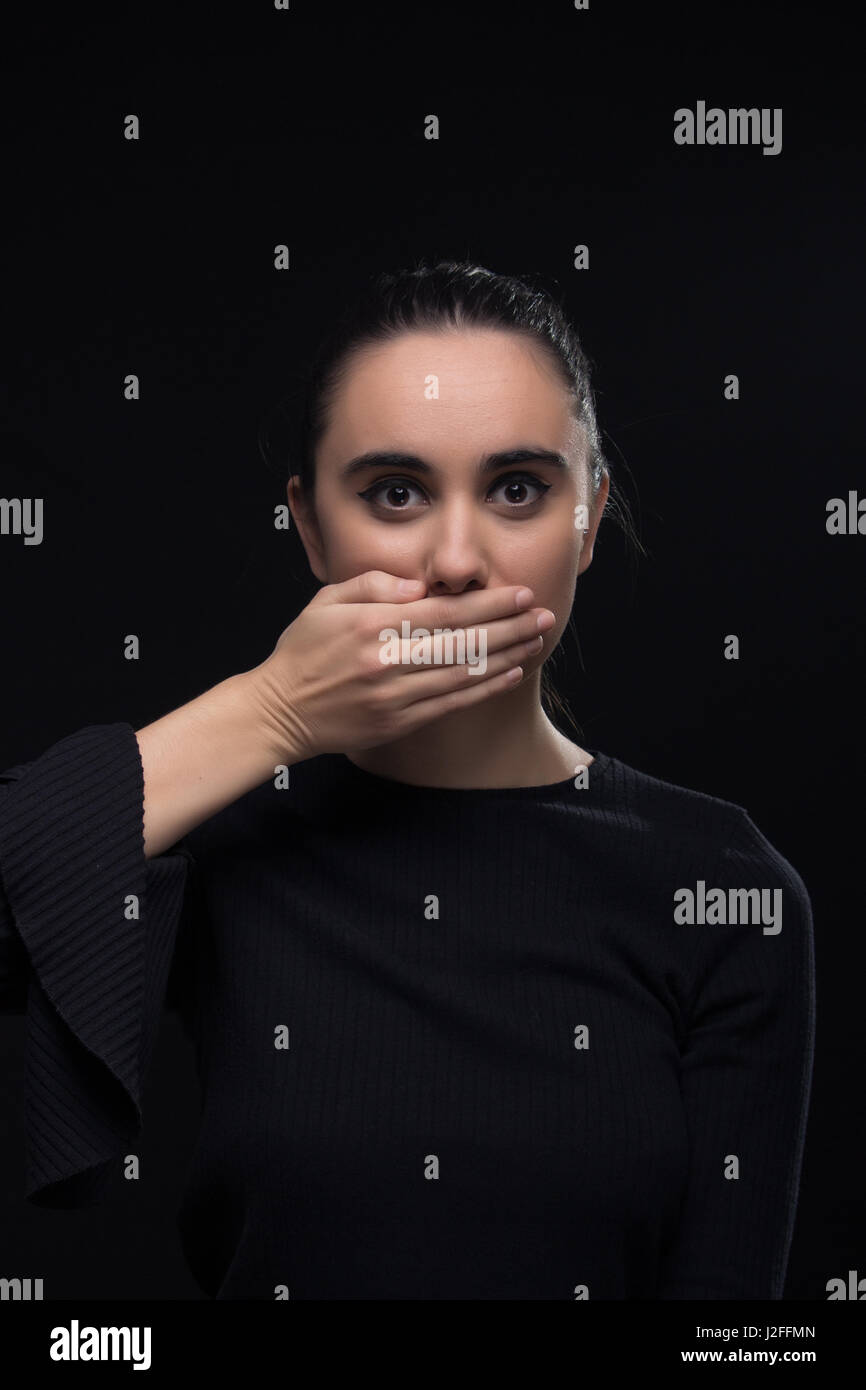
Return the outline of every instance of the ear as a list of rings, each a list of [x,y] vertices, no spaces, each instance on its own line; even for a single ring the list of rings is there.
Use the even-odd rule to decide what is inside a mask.
[[[312,499],[307,497],[297,475],[289,477],[287,485],[287,501],[299,535],[305,550],[310,567],[315,577],[323,584],[327,583],[326,571],[324,559],[324,549]]]
[[[609,476],[604,474],[590,517],[590,523],[583,538],[577,574],[582,574],[589,566],[592,560],[595,540],[609,494]]]

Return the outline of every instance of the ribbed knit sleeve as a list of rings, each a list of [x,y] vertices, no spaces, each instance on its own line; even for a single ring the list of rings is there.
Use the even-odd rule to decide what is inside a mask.
[[[665,1264],[658,1297],[665,1299],[781,1299],[797,1204],[811,1086],[815,1024],[814,942],[811,903],[802,879],[740,808],[735,828],[717,863],[697,868],[707,890],[722,888],[730,902],[730,889],[763,889],[766,907],[781,902],[781,929],[752,922],[697,922],[676,927],[689,935],[697,967],[686,1040],[682,1048],[681,1086],[690,1146],[689,1180],[677,1236]]]
[[[143,772],[135,730],[127,723],[88,726],[57,742],[34,761],[8,769],[0,775],[0,999],[5,1010],[26,1010],[25,1118],[27,1138],[26,1195],[35,1205],[57,1207],[88,1206],[103,1197],[113,1170],[140,1131],[142,1087],[167,991],[192,858],[182,843],[170,853],[146,860],[143,837]]]

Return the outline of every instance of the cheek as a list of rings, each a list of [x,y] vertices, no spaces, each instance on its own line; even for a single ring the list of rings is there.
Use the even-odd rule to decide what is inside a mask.
[[[567,628],[575,597],[579,556],[579,540],[571,543],[567,540],[541,556],[535,552],[522,567],[509,564],[507,576],[497,582],[506,583],[525,583],[534,590],[534,606],[549,608],[556,616],[555,626],[544,633],[544,649],[531,663],[538,666],[554,650]]]
[[[573,599],[579,563],[579,541],[571,536],[558,534],[549,544],[529,547],[522,552],[509,554],[502,568],[501,583],[525,583],[534,590],[536,604],[550,607],[558,615],[565,604],[570,608]]]
[[[377,569],[409,577],[415,576],[418,570],[417,543],[410,538],[410,527],[374,525],[354,512],[347,514],[344,510],[338,518],[332,517],[331,524],[322,532],[328,570],[334,577],[331,582],[341,582],[369,570]]]

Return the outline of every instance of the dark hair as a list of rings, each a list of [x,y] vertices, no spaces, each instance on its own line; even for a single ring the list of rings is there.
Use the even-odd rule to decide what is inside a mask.
[[[364,292],[338,317],[309,362],[301,411],[294,414],[287,475],[297,477],[305,494],[312,496],[315,479],[315,451],[327,428],[330,411],[355,353],[367,346],[393,339],[406,330],[487,327],[509,330],[527,336],[548,353],[572,399],[574,416],[584,424],[591,498],[594,503],[604,476],[609,478],[610,490],[606,510],[638,552],[646,554],[634,527],[627,502],[614,488],[611,468],[605,456],[596,420],[594,394],[590,380],[590,363],[564,309],[535,274],[516,276],[499,274],[471,262],[440,261],[431,266],[421,261],[412,270],[378,274]],[[583,737],[567,705],[551,681],[547,662],[542,669],[541,700],[554,723],[559,715]],[[268,440],[263,426],[258,439],[264,459],[271,466]],[[576,638],[571,615],[568,624]]]

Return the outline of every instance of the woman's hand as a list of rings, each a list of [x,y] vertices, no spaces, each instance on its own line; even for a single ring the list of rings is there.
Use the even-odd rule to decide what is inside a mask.
[[[520,677],[509,674],[516,665],[543,648],[538,619],[550,610],[528,607],[532,593],[522,605],[515,600],[522,586],[509,586],[436,597],[424,597],[425,585],[419,580],[416,593],[400,594],[400,577],[379,570],[365,572],[345,582],[324,586],[279,638],[270,658],[249,672],[266,736],[277,760],[301,761],[323,753],[360,751],[398,738],[445,714],[471,706],[516,684]],[[461,630],[483,628],[486,632],[486,669],[481,673],[470,663],[413,665],[408,654],[419,638],[404,642],[399,664],[384,663],[382,629],[401,631],[405,620],[411,629],[452,629],[457,650],[474,650],[470,644],[460,648]]]

